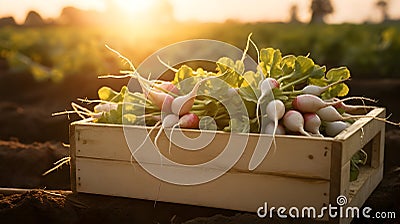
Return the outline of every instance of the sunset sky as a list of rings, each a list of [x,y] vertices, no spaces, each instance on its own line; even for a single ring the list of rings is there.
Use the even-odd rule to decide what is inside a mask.
[[[189,21],[193,20],[202,21],[222,22],[228,19],[233,19],[246,22],[261,21],[288,21],[289,18],[288,11],[290,7],[294,3],[298,5],[300,21],[308,22],[310,15],[309,7],[311,0],[244,0],[170,0],[174,10],[175,18],[180,21]],[[7,16],[14,16],[17,22],[23,22],[27,12],[30,10],[36,10],[45,18],[54,17],[58,17],[63,7],[67,5],[74,6],[83,9],[92,9],[102,11],[106,11],[108,0],[0,0],[0,17]],[[381,16],[375,5],[376,0],[331,0],[336,12],[327,18],[328,22],[332,23],[353,22],[358,23],[366,20],[373,21],[379,21]],[[134,13],[139,12],[145,14],[146,10],[153,4],[161,0],[112,0],[119,9],[126,13]],[[400,18],[400,0],[390,0],[389,15],[393,18]]]

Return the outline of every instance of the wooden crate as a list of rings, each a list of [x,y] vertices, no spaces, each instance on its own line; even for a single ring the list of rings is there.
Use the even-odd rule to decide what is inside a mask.
[[[312,138],[300,136],[276,136],[276,153],[270,153],[255,171],[248,171],[248,165],[258,139],[264,135],[251,134],[244,152],[239,161],[229,171],[219,178],[204,184],[191,186],[175,185],[161,181],[148,173],[135,161],[131,161],[131,154],[126,142],[122,125],[99,124],[82,121],[72,123],[70,127],[71,157],[71,176],[72,188],[74,192],[81,192],[162,201],[254,212],[267,201],[270,206],[298,207],[314,206],[317,210],[330,204],[335,205],[337,196],[343,195],[348,198],[348,206],[361,206],[383,178],[383,165],[385,124],[372,118],[362,118],[334,138]],[[219,154],[220,145],[225,143],[229,137],[229,133],[218,132],[210,145],[203,149],[196,152],[181,150],[173,145],[170,155],[168,151],[168,139],[163,135],[159,140],[160,150],[166,155],[178,161],[183,161],[190,165],[210,160]],[[358,181],[349,182],[351,156],[363,148],[368,154],[368,164],[361,169]],[[130,131],[143,135],[148,132],[149,128],[136,126],[131,126]],[[379,108],[371,111],[367,115],[385,117],[385,109]],[[199,132],[195,130],[184,130],[185,135],[195,137]],[[155,168],[162,168],[162,164],[150,160],[146,162]],[[339,223],[349,223],[351,219],[337,219],[332,221]],[[241,142],[245,135],[235,134],[234,139]],[[215,168],[210,166],[209,170],[198,170],[200,176],[202,172],[211,172]]]

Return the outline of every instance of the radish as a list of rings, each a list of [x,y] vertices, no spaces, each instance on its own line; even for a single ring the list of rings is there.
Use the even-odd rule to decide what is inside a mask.
[[[377,102],[373,100],[368,98],[362,97],[349,97],[338,101],[332,102],[326,102],[317,96],[309,94],[301,94],[303,95],[299,95],[293,100],[292,105],[294,108],[304,113],[314,113],[320,109],[329,106],[342,102],[355,99],[366,100],[375,102]]]
[[[272,133],[273,137],[274,136],[278,126],[278,121],[284,116],[285,112],[285,106],[281,100],[274,100],[270,102],[269,102],[266,109],[266,115],[269,119],[273,121],[274,125],[274,130]]]
[[[164,112],[169,113],[171,112],[171,105],[174,99],[174,97],[164,92],[157,91],[151,88],[148,88],[144,82],[139,78],[138,80],[140,85],[142,88],[144,95],[148,97],[153,104],[155,105]]]
[[[303,114],[304,122],[304,129],[309,132],[318,136],[323,137],[320,133],[319,129],[321,125],[321,120],[319,116],[317,114],[313,113],[305,113],[307,114]]]
[[[196,114],[190,113],[183,115],[179,120],[179,122],[175,125],[179,125],[179,127],[184,128],[191,128],[195,129],[199,128],[199,123],[200,119],[199,118]]]
[[[169,82],[162,82],[161,84],[157,84],[155,85],[157,89],[158,88],[162,90],[166,90],[164,91],[168,92],[172,93],[176,95],[180,95],[180,91],[179,90],[173,83]]]
[[[179,116],[175,114],[168,114],[162,118],[162,121],[160,129],[157,134],[155,138],[155,144],[157,148],[159,148],[157,143],[159,138],[160,137],[163,130],[163,129],[168,128],[174,127],[179,121]]]
[[[106,102],[108,103],[101,103],[95,106],[94,109],[95,112],[110,112],[112,110],[117,110],[118,106],[118,103]]]
[[[274,148],[274,152],[276,149],[275,135],[279,127],[278,122],[284,115],[285,113],[285,106],[282,101],[278,100],[271,100],[273,101],[269,102],[266,108],[266,117],[273,121],[272,138],[273,138]],[[253,170],[261,163],[263,158],[268,154],[269,150],[269,148],[263,147],[256,147],[255,151],[254,151],[249,163],[249,170]],[[261,132],[269,132],[269,128],[267,123],[266,127],[261,127]],[[279,130],[279,133],[282,133],[282,130]],[[258,117],[256,121],[259,121]]]
[[[332,122],[325,122],[325,131],[328,136],[333,137],[340,133],[341,132],[345,129],[350,126],[350,124],[346,122],[340,121],[336,121]]]
[[[258,113],[262,99],[267,96],[271,94],[272,94],[272,89],[277,88],[279,88],[279,84],[276,79],[271,78],[267,78],[260,82],[259,87],[261,91],[261,94],[259,98],[258,99],[256,109],[256,114],[258,122],[259,122],[259,117]]]
[[[400,123],[393,122],[389,121],[385,118],[376,117],[372,116],[364,115],[348,115],[344,116],[339,113],[333,106],[329,106],[319,110],[316,112],[321,119],[325,121],[331,122],[336,121],[343,121],[351,119],[366,118],[371,118],[377,120],[382,121],[389,124],[397,126],[400,126]]]
[[[275,125],[274,122],[269,122],[265,127],[264,133],[267,134],[273,134],[275,130],[275,133],[275,134],[280,135],[285,135],[286,132],[284,126],[280,124],[278,124],[276,130],[275,129]]]
[[[179,126],[179,127],[184,128],[198,128],[199,126],[199,117],[195,114],[189,113],[184,115],[180,118],[175,114],[170,114],[166,116],[163,120],[162,126],[157,134],[156,138],[155,139],[155,144],[158,149],[158,140],[161,134],[163,128],[172,128],[171,131],[169,138],[169,147],[168,151],[170,152],[170,151],[172,144],[172,134],[175,128]]]
[[[343,120],[345,118],[335,109],[336,108],[332,106],[328,106],[320,109],[316,112],[321,119],[328,122],[339,121]]]
[[[197,92],[201,84],[205,81],[212,78],[217,78],[215,77],[210,77],[203,79],[196,83],[192,90],[192,91],[185,95],[176,97],[171,103],[171,109],[172,113],[173,113],[180,116],[189,113],[193,106]]]
[[[309,94],[313,95],[318,96],[325,92],[326,91],[331,87],[335,85],[339,84],[348,80],[350,79],[348,78],[340,80],[339,80],[330,84],[326,86],[321,87],[321,86],[312,85],[308,85],[301,90],[302,93],[305,94]]]
[[[283,119],[283,123],[284,125],[289,131],[298,132],[306,136],[310,136],[310,134],[305,131],[304,128],[304,119],[301,113],[295,110],[290,110],[284,115]]]

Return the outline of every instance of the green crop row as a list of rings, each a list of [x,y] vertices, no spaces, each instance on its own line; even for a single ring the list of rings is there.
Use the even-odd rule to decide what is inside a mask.
[[[243,49],[245,44],[243,41],[249,33],[253,33],[253,38],[260,48],[271,47],[281,49],[283,54],[310,55],[319,64],[324,64],[329,67],[347,66],[355,78],[400,78],[400,69],[397,59],[400,54],[400,24],[378,25],[369,24],[359,25],[318,25],[296,24],[269,24],[265,23],[243,24],[232,22],[221,24],[180,24],[169,27],[137,27],[133,28],[125,27],[68,27],[54,26],[33,28],[13,27],[0,27],[0,60],[7,60],[11,72],[29,72],[38,80],[45,80],[62,81],[66,75],[74,75],[89,74],[95,76],[109,71],[117,72],[122,63],[103,46],[107,44],[125,54],[137,65],[148,56],[159,49],[175,42],[196,38],[208,38],[227,42]],[[254,50],[249,53],[253,57],[257,56]],[[211,51],[213,49],[202,49]]]

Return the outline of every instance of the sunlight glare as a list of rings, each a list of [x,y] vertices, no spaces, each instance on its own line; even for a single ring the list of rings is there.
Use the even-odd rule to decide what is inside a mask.
[[[115,2],[119,9],[125,12],[126,13],[144,13],[150,9],[153,5],[155,3],[154,0],[115,0]]]

